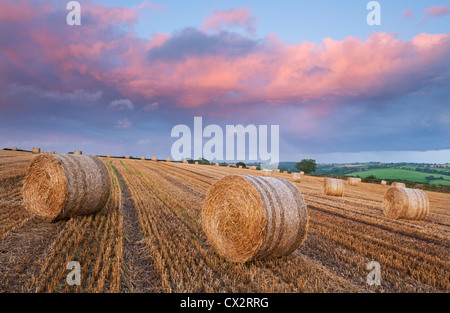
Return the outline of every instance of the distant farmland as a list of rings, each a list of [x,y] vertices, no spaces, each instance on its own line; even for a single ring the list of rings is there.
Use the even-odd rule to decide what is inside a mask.
[[[428,183],[438,185],[450,186],[450,175],[448,175],[444,172],[437,174],[418,172],[414,170],[406,169],[386,168],[388,169],[378,169],[363,171],[357,171],[346,175],[349,176],[359,176],[362,178],[366,178],[370,176],[374,176],[381,179],[389,179],[408,180],[413,182],[424,183]],[[426,179],[434,176],[434,179]],[[440,177],[445,179],[437,179]]]
[[[353,166],[338,164],[319,164],[315,174],[324,175],[349,176],[358,176],[362,178],[373,178],[389,180],[394,180],[409,181],[413,183],[417,183],[435,185],[440,185],[450,187],[450,168],[434,167],[424,164],[400,163],[392,163],[388,164],[378,163],[367,163],[365,164],[358,164],[358,166]]]

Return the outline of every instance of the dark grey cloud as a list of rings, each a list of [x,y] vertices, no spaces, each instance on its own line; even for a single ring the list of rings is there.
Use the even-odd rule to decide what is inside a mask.
[[[208,34],[197,29],[193,28],[186,28],[177,32],[161,46],[152,49],[149,54],[149,58],[153,60],[157,59],[161,60],[178,60],[193,56],[199,57],[209,55],[233,57],[242,56],[261,48],[262,43],[242,36],[238,34],[224,31],[217,34]]]

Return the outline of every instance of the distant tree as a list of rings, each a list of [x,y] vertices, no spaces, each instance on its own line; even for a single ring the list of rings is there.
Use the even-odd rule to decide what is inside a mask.
[[[244,169],[246,166],[246,164],[242,162],[240,162],[236,163],[236,165],[237,167],[242,166]]]
[[[209,165],[210,163],[211,162],[206,159],[202,158],[195,161],[199,162],[199,164],[205,164]]]
[[[302,171],[307,174],[316,172],[317,168],[317,165],[315,160],[311,159],[303,159],[302,161],[297,163],[295,167],[296,167],[297,170]]]

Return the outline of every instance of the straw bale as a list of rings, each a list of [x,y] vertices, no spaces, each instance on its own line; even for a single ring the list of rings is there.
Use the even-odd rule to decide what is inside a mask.
[[[343,196],[344,188],[343,181],[340,179],[329,178],[325,178],[323,184],[324,193],[327,195],[336,196]]]
[[[28,171],[23,188],[23,198],[24,204],[27,210],[45,220],[50,221],[68,218],[79,215],[87,215],[100,211],[106,204],[110,195],[110,180],[107,168],[98,158],[89,156],[75,155],[56,154],[54,155],[41,155],[34,159]]]
[[[347,179],[347,183],[352,186],[357,186],[361,180],[362,179],[358,178],[348,177]]]
[[[383,201],[383,211],[388,218],[397,219],[399,218],[417,220],[424,220],[428,216],[430,209],[429,201],[427,195],[423,191],[416,189],[394,187],[390,187],[386,192]]]
[[[292,172],[292,181],[295,182],[301,182],[301,174],[299,173],[294,172],[293,174]]]
[[[228,261],[242,263],[253,260],[275,258],[288,255],[297,249],[305,239],[308,225],[308,218],[307,207],[303,197],[296,187],[285,180],[269,177],[230,175],[213,184],[208,193],[202,211],[202,225],[209,242],[217,253]]]

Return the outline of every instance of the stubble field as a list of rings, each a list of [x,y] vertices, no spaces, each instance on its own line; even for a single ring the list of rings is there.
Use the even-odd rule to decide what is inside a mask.
[[[29,164],[35,156],[24,152],[0,151],[0,292],[256,292],[450,292],[450,194],[426,192],[430,200],[431,212],[425,221],[390,220],[385,217],[382,210],[382,201],[386,186],[363,183],[357,186],[345,186],[344,196],[338,198],[323,195],[321,178],[306,176],[296,185],[305,198],[309,213],[309,227],[306,241],[292,255],[278,259],[236,264],[226,262],[216,254],[208,243],[200,224],[201,208],[209,188],[213,183],[229,174],[262,175],[259,171],[221,167],[122,159],[101,159],[109,170],[112,187],[111,195],[107,206],[97,214],[52,223],[44,222],[26,212],[22,202],[22,186]],[[81,266],[81,286],[66,285],[67,263],[77,260]],[[366,281],[369,271],[365,267],[372,260],[381,264],[381,286],[368,286]],[[276,177],[290,180],[290,175],[276,173]]]

